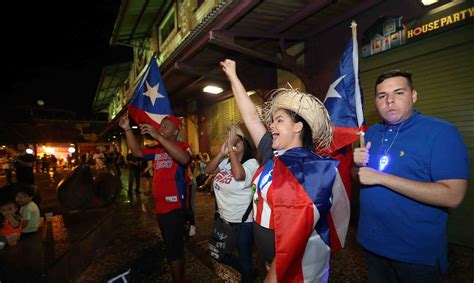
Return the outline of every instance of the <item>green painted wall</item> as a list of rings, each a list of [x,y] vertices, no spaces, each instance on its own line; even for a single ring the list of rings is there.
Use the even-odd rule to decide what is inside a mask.
[[[418,100],[414,107],[424,114],[437,117],[448,121],[458,127],[468,148],[470,163],[474,165],[474,23],[466,25],[417,42],[412,43],[362,59],[360,63],[360,77],[365,99],[364,113],[368,126],[380,120],[374,105],[374,83],[379,74],[385,71],[398,68],[413,72],[414,87],[418,90]],[[471,176],[467,196],[459,208],[450,211],[448,227],[449,242],[467,246],[474,247],[474,169],[471,165]]]

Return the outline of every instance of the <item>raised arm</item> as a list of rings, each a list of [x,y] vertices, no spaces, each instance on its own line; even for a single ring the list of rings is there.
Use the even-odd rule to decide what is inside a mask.
[[[208,174],[214,174],[218,173],[219,169],[218,165],[219,165],[221,161],[225,159],[228,152],[227,144],[227,140],[221,147],[221,149],[219,153],[207,163],[205,170],[205,173]]]
[[[243,85],[237,75],[236,70],[236,64],[234,60],[226,59],[220,63],[222,69],[225,73],[231,85],[233,93],[238,107],[245,124],[250,134],[255,145],[258,145],[261,139],[266,132],[266,128],[263,122],[261,121],[256,107],[252,101],[247,94],[245,89]]]
[[[119,120],[119,126],[124,129],[127,143],[128,146],[131,150],[133,155],[137,157],[143,157],[143,156],[138,140],[138,138],[134,135],[130,126],[130,122],[128,117],[128,113],[125,113]]]
[[[165,149],[172,158],[182,165],[184,165],[188,164],[191,159],[191,155],[187,151],[180,147],[174,142],[166,139],[165,138],[158,134],[156,138]]]
[[[142,134],[150,134],[154,139],[158,141],[172,158],[180,164],[184,165],[188,164],[191,159],[190,153],[185,150],[176,144],[175,141],[168,140],[161,135],[155,127],[149,124],[141,124],[140,129]]]

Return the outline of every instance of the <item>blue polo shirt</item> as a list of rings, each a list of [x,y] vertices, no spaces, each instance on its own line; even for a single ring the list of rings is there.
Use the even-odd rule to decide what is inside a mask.
[[[417,264],[434,265],[439,262],[442,271],[446,271],[447,261],[447,236],[446,232],[447,216],[446,208],[427,205],[411,199],[380,185],[362,187],[360,193],[360,214],[357,239],[361,246],[373,253],[399,261]],[[380,160],[383,154],[388,155],[389,161],[383,172],[411,180],[423,182],[434,182],[446,179],[469,179],[469,163],[466,148],[458,131],[454,126],[444,121],[431,117],[422,115],[416,111],[402,123],[390,126],[383,123],[374,124],[366,133],[366,141],[371,142],[369,167],[380,170]]]

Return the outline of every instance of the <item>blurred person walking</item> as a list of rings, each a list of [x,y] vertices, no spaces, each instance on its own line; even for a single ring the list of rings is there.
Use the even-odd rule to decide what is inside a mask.
[[[33,169],[35,160],[35,158],[32,154],[27,152],[27,149],[29,149],[28,145],[24,144],[18,144],[18,156],[14,165],[16,172],[16,182],[20,184],[33,185],[35,184]]]
[[[128,178],[129,182],[128,183],[128,194],[132,194],[133,190],[133,185],[135,182],[135,192],[139,193],[140,187],[140,170],[141,158],[136,157],[131,153],[130,149],[126,157],[126,162],[128,166],[129,174]]]

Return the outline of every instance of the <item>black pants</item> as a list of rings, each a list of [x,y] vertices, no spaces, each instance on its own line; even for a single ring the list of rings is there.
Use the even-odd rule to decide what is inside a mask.
[[[184,258],[184,234],[185,230],[184,226],[187,218],[187,213],[185,209],[176,209],[164,214],[158,214],[157,217],[158,222],[163,240],[165,248],[165,254],[168,261],[169,262],[177,260],[180,260]]]
[[[131,192],[133,191],[133,185],[135,181],[135,190],[138,191],[140,186],[140,172],[139,167],[135,166],[130,166],[129,169],[129,176],[128,191]]]
[[[364,249],[364,255],[367,262],[369,275],[369,282],[379,283],[394,283],[403,282],[424,283],[422,282],[431,283],[442,283],[442,278],[441,273],[438,265],[432,266],[417,264],[403,262],[395,260],[378,255]]]

